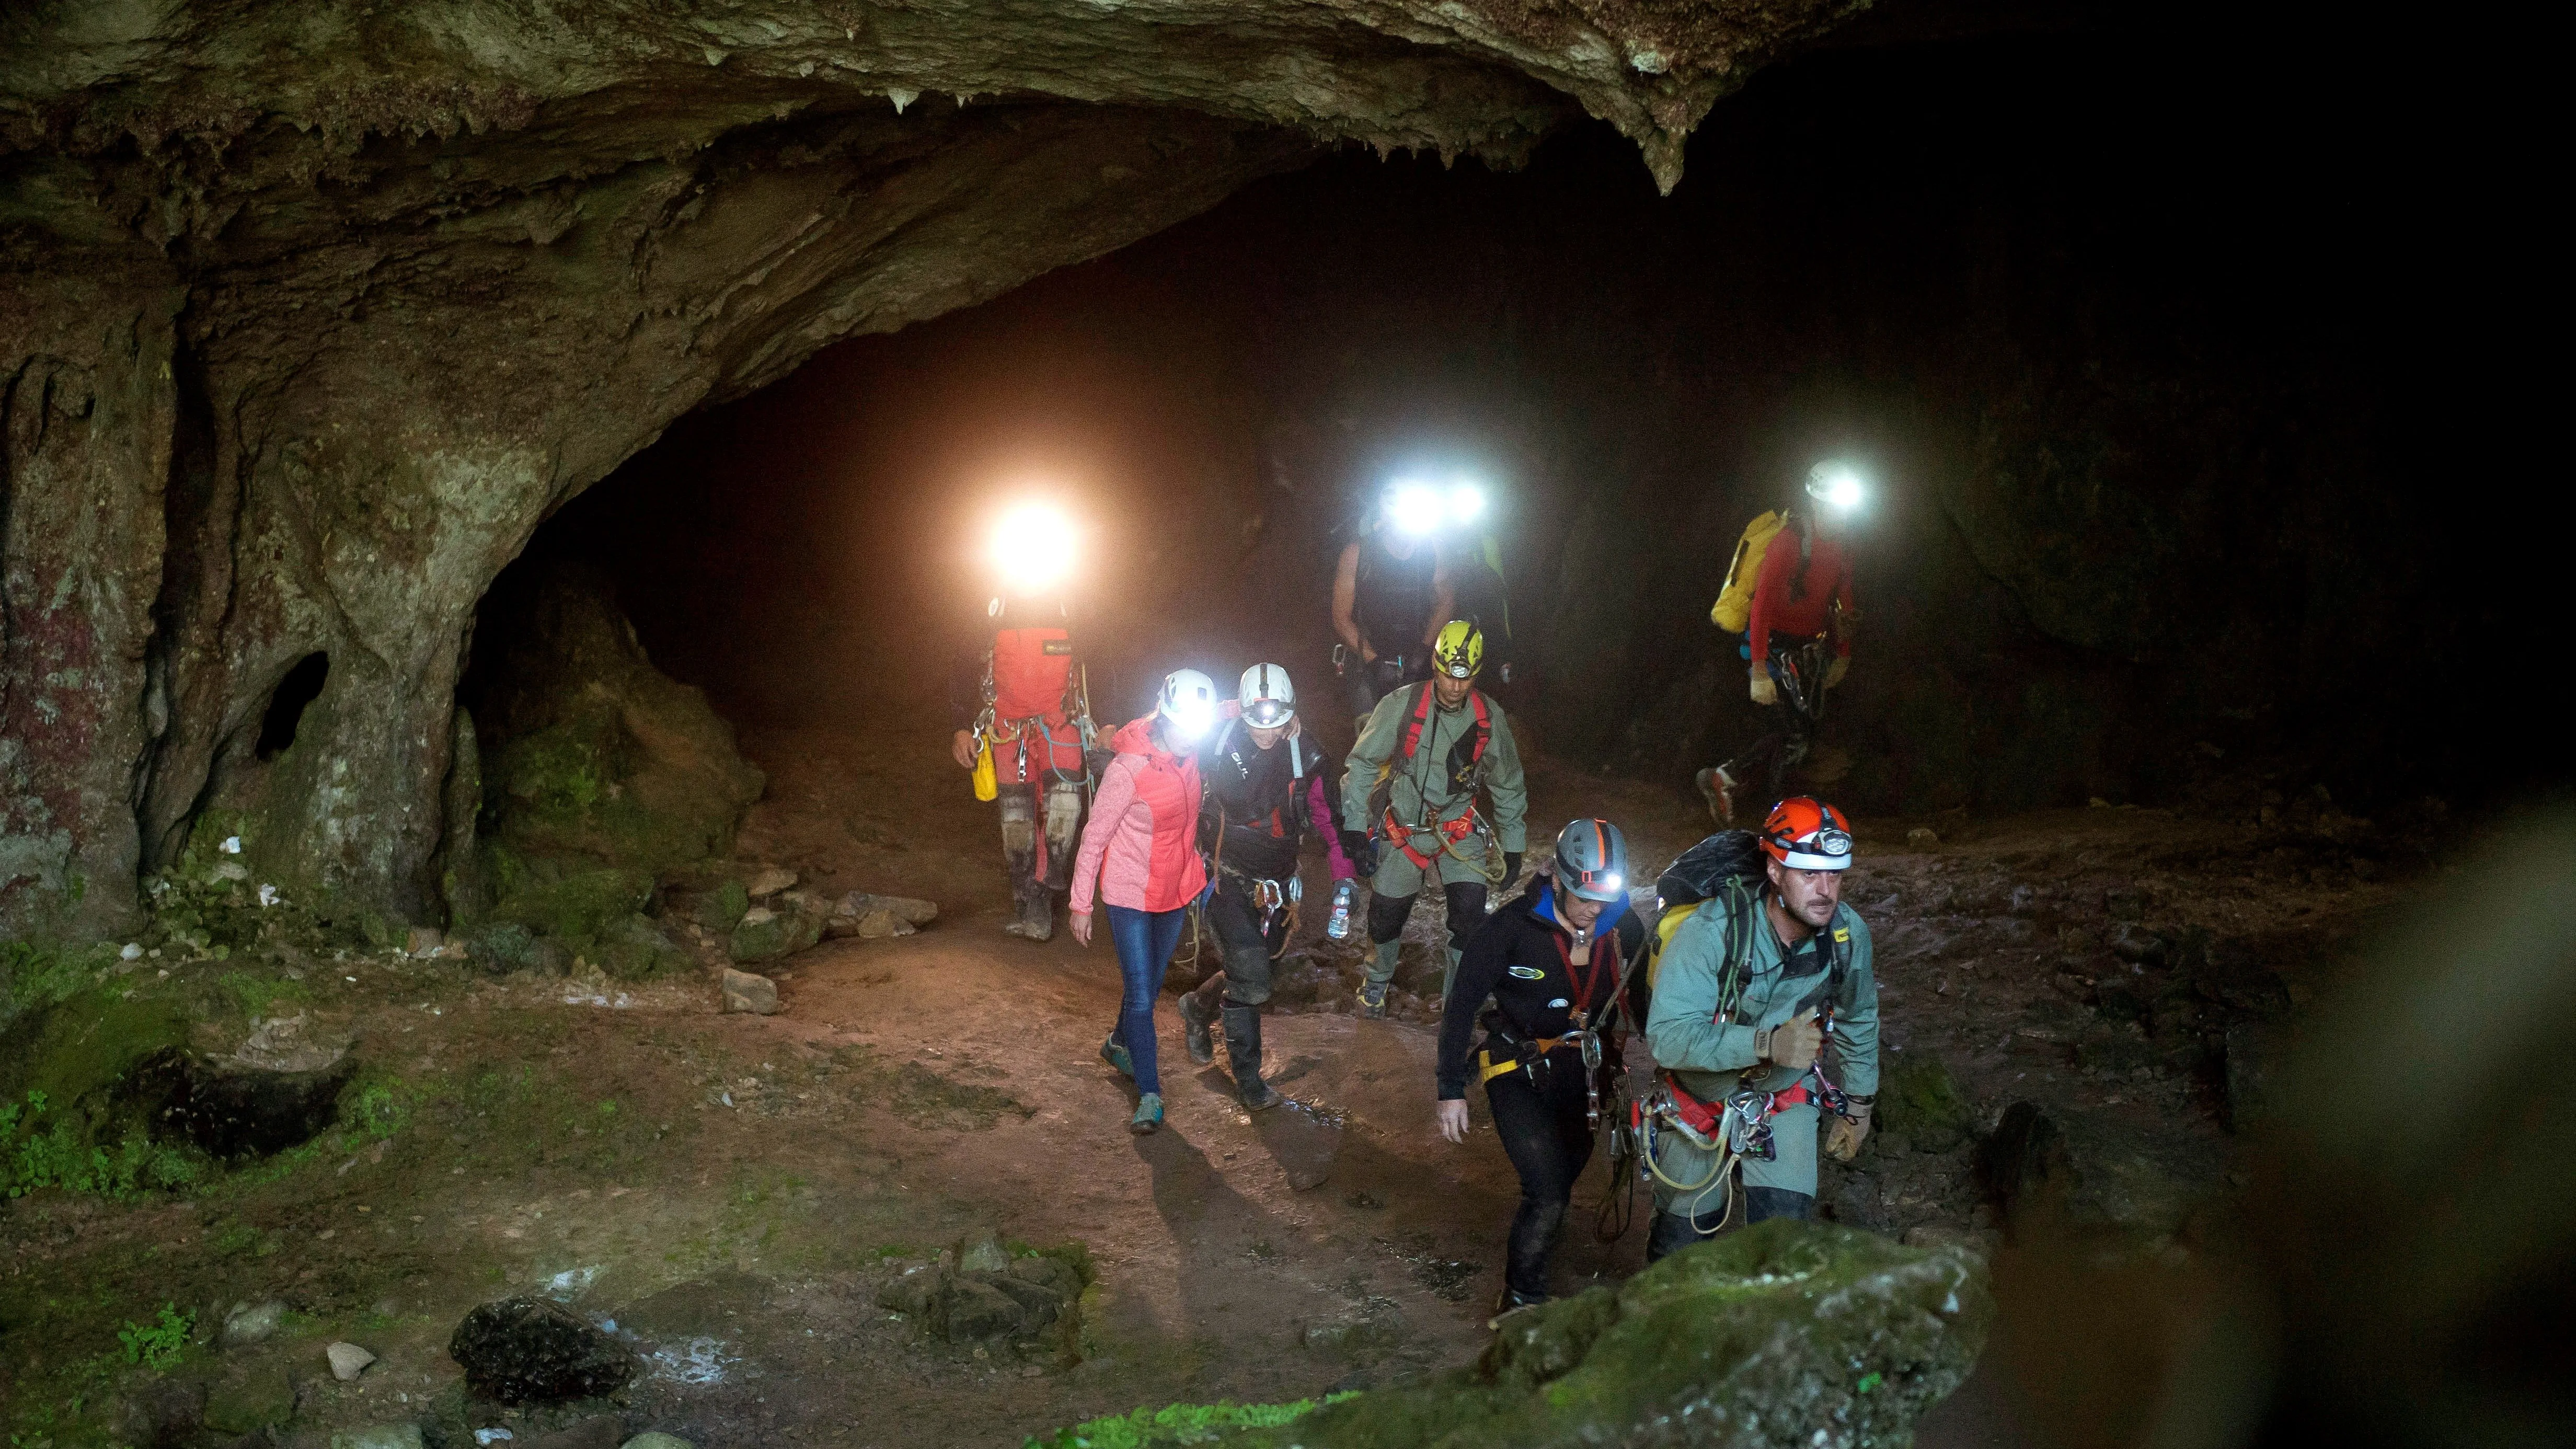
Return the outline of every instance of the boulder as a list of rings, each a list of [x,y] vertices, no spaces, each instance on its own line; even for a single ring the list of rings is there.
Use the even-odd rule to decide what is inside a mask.
[[[247,1347],[264,1341],[276,1333],[287,1307],[283,1302],[271,1299],[255,1303],[236,1303],[222,1320],[219,1341],[226,1348]]]
[[[822,921],[817,917],[800,912],[779,913],[755,906],[735,928],[728,942],[728,954],[737,962],[750,963],[780,958],[811,947],[821,939]]]
[[[1974,1164],[1980,1186],[2003,1212],[2007,1221],[2022,1221],[2060,1208],[2075,1185],[2071,1159],[2062,1131],[2038,1106],[2024,1100],[2008,1107],[1994,1131],[1979,1144]]]
[[[729,932],[741,921],[750,907],[750,897],[743,881],[728,879],[700,896],[692,916],[698,925],[714,931]]]
[[[726,968],[722,974],[723,1011],[768,1015],[780,1010],[780,1002],[775,983],[765,976]]]
[[[1054,1254],[1014,1258],[990,1240],[969,1245],[956,1259],[961,1268],[941,1263],[914,1268],[885,1285],[879,1292],[879,1304],[915,1320],[924,1336],[959,1343],[1022,1340],[1071,1322],[1071,1309],[1085,1287],[1082,1269]]]
[[[1994,1316],[1985,1271],[1977,1255],[1948,1248],[1905,1248],[1877,1236],[1825,1224],[1774,1220],[1677,1252],[1626,1282],[1510,1315],[1474,1366],[1353,1395],[1277,1425],[1227,1434],[1225,1444],[1273,1449],[1426,1449],[1433,1445],[1651,1444],[1716,1449],[1806,1449],[1815,1444],[1903,1444],[1917,1418],[1967,1378]],[[1131,1433],[1124,1442],[1164,1445],[1182,1439]],[[1089,1437],[1077,1428],[1040,1442],[1068,1445]]]
[[[795,887],[799,878],[795,871],[774,867],[765,867],[753,875],[745,884],[746,893],[754,901],[764,900]]]
[[[500,974],[521,970],[544,969],[549,963],[549,954],[530,928],[515,922],[489,922],[475,929],[465,941],[468,958],[489,972]]]
[[[463,1369],[467,1386],[477,1395],[506,1404],[549,1403],[603,1395],[626,1385],[636,1369],[631,1356],[611,1338],[567,1310],[542,1298],[524,1297],[482,1304],[469,1312],[450,1339],[449,1354]]]
[[[627,981],[636,981],[683,972],[697,965],[695,958],[675,944],[651,918],[635,913],[605,926],[596,939],[594,959],[608,975]]]

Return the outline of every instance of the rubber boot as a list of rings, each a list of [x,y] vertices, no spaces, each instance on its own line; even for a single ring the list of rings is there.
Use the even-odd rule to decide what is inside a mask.
[[[1036,942],[1045,942],[1051,939],[1053,930],[1053,915],[1051,895],[1041,883],[1021,903],[1021,919],[1014,933]]]
[[[1277,1106],[1286,1099],[1267,1084],[1261,1076],[1262,1052],[1261,1008],[1226,1001],[1221,1009],[1230,1068],[1241,1104],[1248,1110],[1257,1111]]]
[[[1211,1029],[1218,1015],[1219,998],[1224,988],[1225,976],[1221,971],[1180,997],[1178,1010],[1185,1027],[1185,1044],[1190,1060],[1197,1065],[1212,1064],[1214,1047]]]

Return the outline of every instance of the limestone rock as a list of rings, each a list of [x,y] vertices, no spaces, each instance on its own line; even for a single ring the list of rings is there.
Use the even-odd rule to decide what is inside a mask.
[[[728,941],[728,954],[737,962],[749,963],[777,959],[811,947],[821,939],[822,922],[818,917],[796,912],[778,913],[755,907],[734,929]]]
[[[1937,848],[1941,844],[1940,837],[1929,827],[1917,826],[1908,830],[1906,837],[1907,846],[1916,850],[1928,850]]]
[[[219,1342],[226,1348],[246,1347],[262,1342],[274,1335],[281,1323],[286,1307],[283,1302],[272,1299],[254,1303],[236,1303],[222,1320]]]
[[[1832,1225],[1775,1220],[1678,1252],[1623,1283],[1511,1315],[1473,1367],[1375,1390],[1315,1410],[1289,1425],[1227,1435],[1228,1445],[1318,1449],[1408,1449],[1436,1444],[1653,1444],[1731,1449],[1809,1444],[1811,1431],[1851,1444],[1905,1443],[1916,1418],[1955,1389],[1971,1370],[1994,1315],[1982,1261],[1949,1248],[1917,1249]]]
[[[745,884],[746,893],[753,901],[760,901],[788,890],[796,885],[799,878],[797,872],[777,867],[765,867],[753,875]]]
[[[750,898],[744,882],[728,879],[699,897],[693,916],[697,924],[714,931],[731,931],[743,918],[750,908]]]
[[[334,1377],[343,1382],[356,1380],[377,1357],[361,1346],[345,1341],[336,1341],[326,1346],[325,1353]]]
[[[467,1314],[450,1340],[449,1353],[464,1370],[467,1386],[477,1394],[505,1404],[544,1403],[603,1395],[627,1384],[636,1369],[631,1357],[614,1340],[560,1306],[539,1298],[518,1298],[482,1304]]]
[[[725,1011],[769,1015],[780,1010],[780,1002],[775,984],[769,977],[727,968],[722,975],[721,986]]]
[[[696,1449],[692,1442],[678,1436],[656,1431],[649,1431],[626,1441],[620,1449]]]
[[[969,1244],[954,1268],[942,1263],[914,1268],[881,1288],[878,1303],[913,1319],[925,1336],[961,1343],[1019,1340],[1070,1326],[1072,1310],[1085,1285],[1082,1270],[1054,1255],[1014,1259],[995,1242]]]

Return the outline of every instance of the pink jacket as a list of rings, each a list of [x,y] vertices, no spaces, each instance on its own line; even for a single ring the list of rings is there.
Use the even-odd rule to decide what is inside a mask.
[[[1118,754],[1103,774],[1082,838],[1071,882],[1070,910],[1079,915],[1093,911],[1096,879],[1098,897],[1107,904],[1156,913],[1186,907],[1205,886],[1205,873],[1195,845],[1202,789],[1195,757],[1162,751],[1152,740],[1152,716],[1122,726],[1111,741]]]

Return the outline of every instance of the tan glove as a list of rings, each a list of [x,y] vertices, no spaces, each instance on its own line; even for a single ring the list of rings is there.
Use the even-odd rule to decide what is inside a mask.
[[[1757,667],[1750,674],[1750,697],[1756,705],[1769,706],[1776,702],[1775,686],[1766,669]]]
[[[1851,1121],[1838,1116],[1832,1118],[1824,1143],[1824,1150],[1838,1161],[1849,1162],[1856,1157],[1870,1130],[1873,1110],[1869,1103],[1854,1102],[1849,1104],[1853,1114]]]
[[[1810,1011],[1777,1026],[1756,1031],[1756,1051],[1765,1061],[1796,1071],[1803,1071],[1815,1062],[1821,1050],[1823,1035],[1815,1012]]]
[[[1848,656],[1837,656],[1830,663],[1824,678],[1824,688],[1831,689],[1838,686],[1848,673],[1850,661]]]

